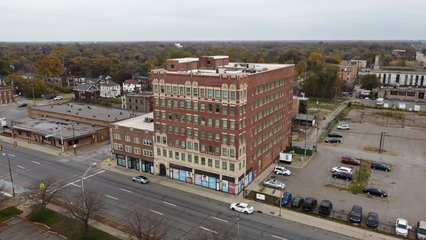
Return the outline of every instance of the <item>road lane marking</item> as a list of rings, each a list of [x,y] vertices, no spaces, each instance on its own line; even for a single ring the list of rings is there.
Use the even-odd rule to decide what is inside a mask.
[[[10,156],[15,157],[15,155],[13,154],[7,154]]]
[[[228,221],[220,218],[214,217],[216,216],[211,216],[211,218],[212,218],[219,221],[223,222],[228,223]]]
[[[120,188],[120,190],[130,193],[132,193],[132,191],[122,188]]]
[[[288,240],[288,239],[278,236],[274,235],[272,235],[272,237],[282,240]]]
[[[101,170],[101,171],[96,172],[83,178],[83,180],[85,180],[92,177],[102,173],[106,171],[105,170]]]
[[[163,203],[171,206],[175,206],[177,205],[169,202],[163,201]]]
[[[16,165],[16,167],[23,169],[24,169],[26,168],[20,165]]]
[[[152,212],[159,215],[163,216],[164,214],[160,212],[153,210],[149,210]]]
[[[107,197],[114,200],[118,201],[119,199],[115,197],[108,195],[104,195]]]
[[[217,234],[217,232],[213,230],[206,228],[202,226],[200,226],[200,228],[206,231],[211,232],[215,234]]]
[[[36,161],[31,161],[34,163],[38,165],[42,164],[41,163]]]
[[[79,188],[81,188],[81,186],[74,183],[69,184],[71,185]]]

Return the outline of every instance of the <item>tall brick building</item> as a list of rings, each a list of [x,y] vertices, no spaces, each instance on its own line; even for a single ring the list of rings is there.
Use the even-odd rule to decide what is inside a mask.
[[[163,176],[234,194],[238,193],[269,166],[289,144],[291,131],[292,89],[294,65],[238,63],[230,63],[227,56],[207,56],[199,58],[190,58],[170,59],[166,60],[166,69],[152,70],[154,98],[155,146],[154,152],[155,160],[155,172]]]

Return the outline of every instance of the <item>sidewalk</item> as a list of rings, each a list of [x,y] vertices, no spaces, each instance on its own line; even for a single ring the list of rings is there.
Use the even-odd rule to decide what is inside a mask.
[[[174,180],[164,177],[156,176],[148,174],[144,174],[149,177],[150,181],[159,184],[204,197],[229,204],[233,202],[239,202],[243,201],[248,203],[254,207],[259,212],[272,216],[279,217],[279,207],[272,206],[255,201],[244,199],[242,195],[233,195],[209,189],[195,185]],[[281,216],[284,219],[313,227],[340,234],[357,239],[385,240],[398,239],[398,238],[393,237],[351,226],[313,216],[292,211],[283,208]],[[113,162],[109,164],[105,161],[98,163],[98,167],[109,171],[132,177],[141,173],[137,171],[129,170],[122,167],[118,166]],[[251,184],[259,184],[254,182]]]

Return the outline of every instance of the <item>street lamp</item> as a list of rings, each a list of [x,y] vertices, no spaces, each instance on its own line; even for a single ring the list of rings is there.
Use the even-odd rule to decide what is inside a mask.
[[[317,124],[316,139],[316,145],[315,149],[316,153],[318,151],[317,146],[318,148],[318,142],[319,126],[320,112],[319,105],[319,101],[316,102],[317,106],[317,117],[316,122],[317,120],[316,124],[317,122],[316,126]]]
[[[239,217],[239,213],[236,218],[237,224],[237,240],[241,239],[240,238],[240,234],[239,223],[240,218]]]
[[[81,177],[81,185],[82,191],[83,203],[86,208],[85,196],[84,183],[84,181],[85,177],[89,171],[90,171],[92,167],[96,165],[96,162],[92,162],[94,163],[91,163],[87,170],[85,171]]]
[[[15,197],[15,192],[13,180],[11,169],[9,156],[5,153],[4,153],[1,155],[6,156],[8,163],[9,170],[11,182],[13,195],[14,199]]]

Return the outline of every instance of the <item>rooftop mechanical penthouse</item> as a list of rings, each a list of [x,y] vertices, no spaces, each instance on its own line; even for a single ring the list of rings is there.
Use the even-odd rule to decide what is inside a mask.
[[[232,63],[227,56],[205,56],[198,58],[166,59],[166,69],[157,69],[150,71],[153,79],[154,97],[155,146],[154,152],[156,169],[156,173],[178,180],[234,194],[238,194],[272,163],[290,142],[291,132],[292,89],[294,65],[246,63]]]

